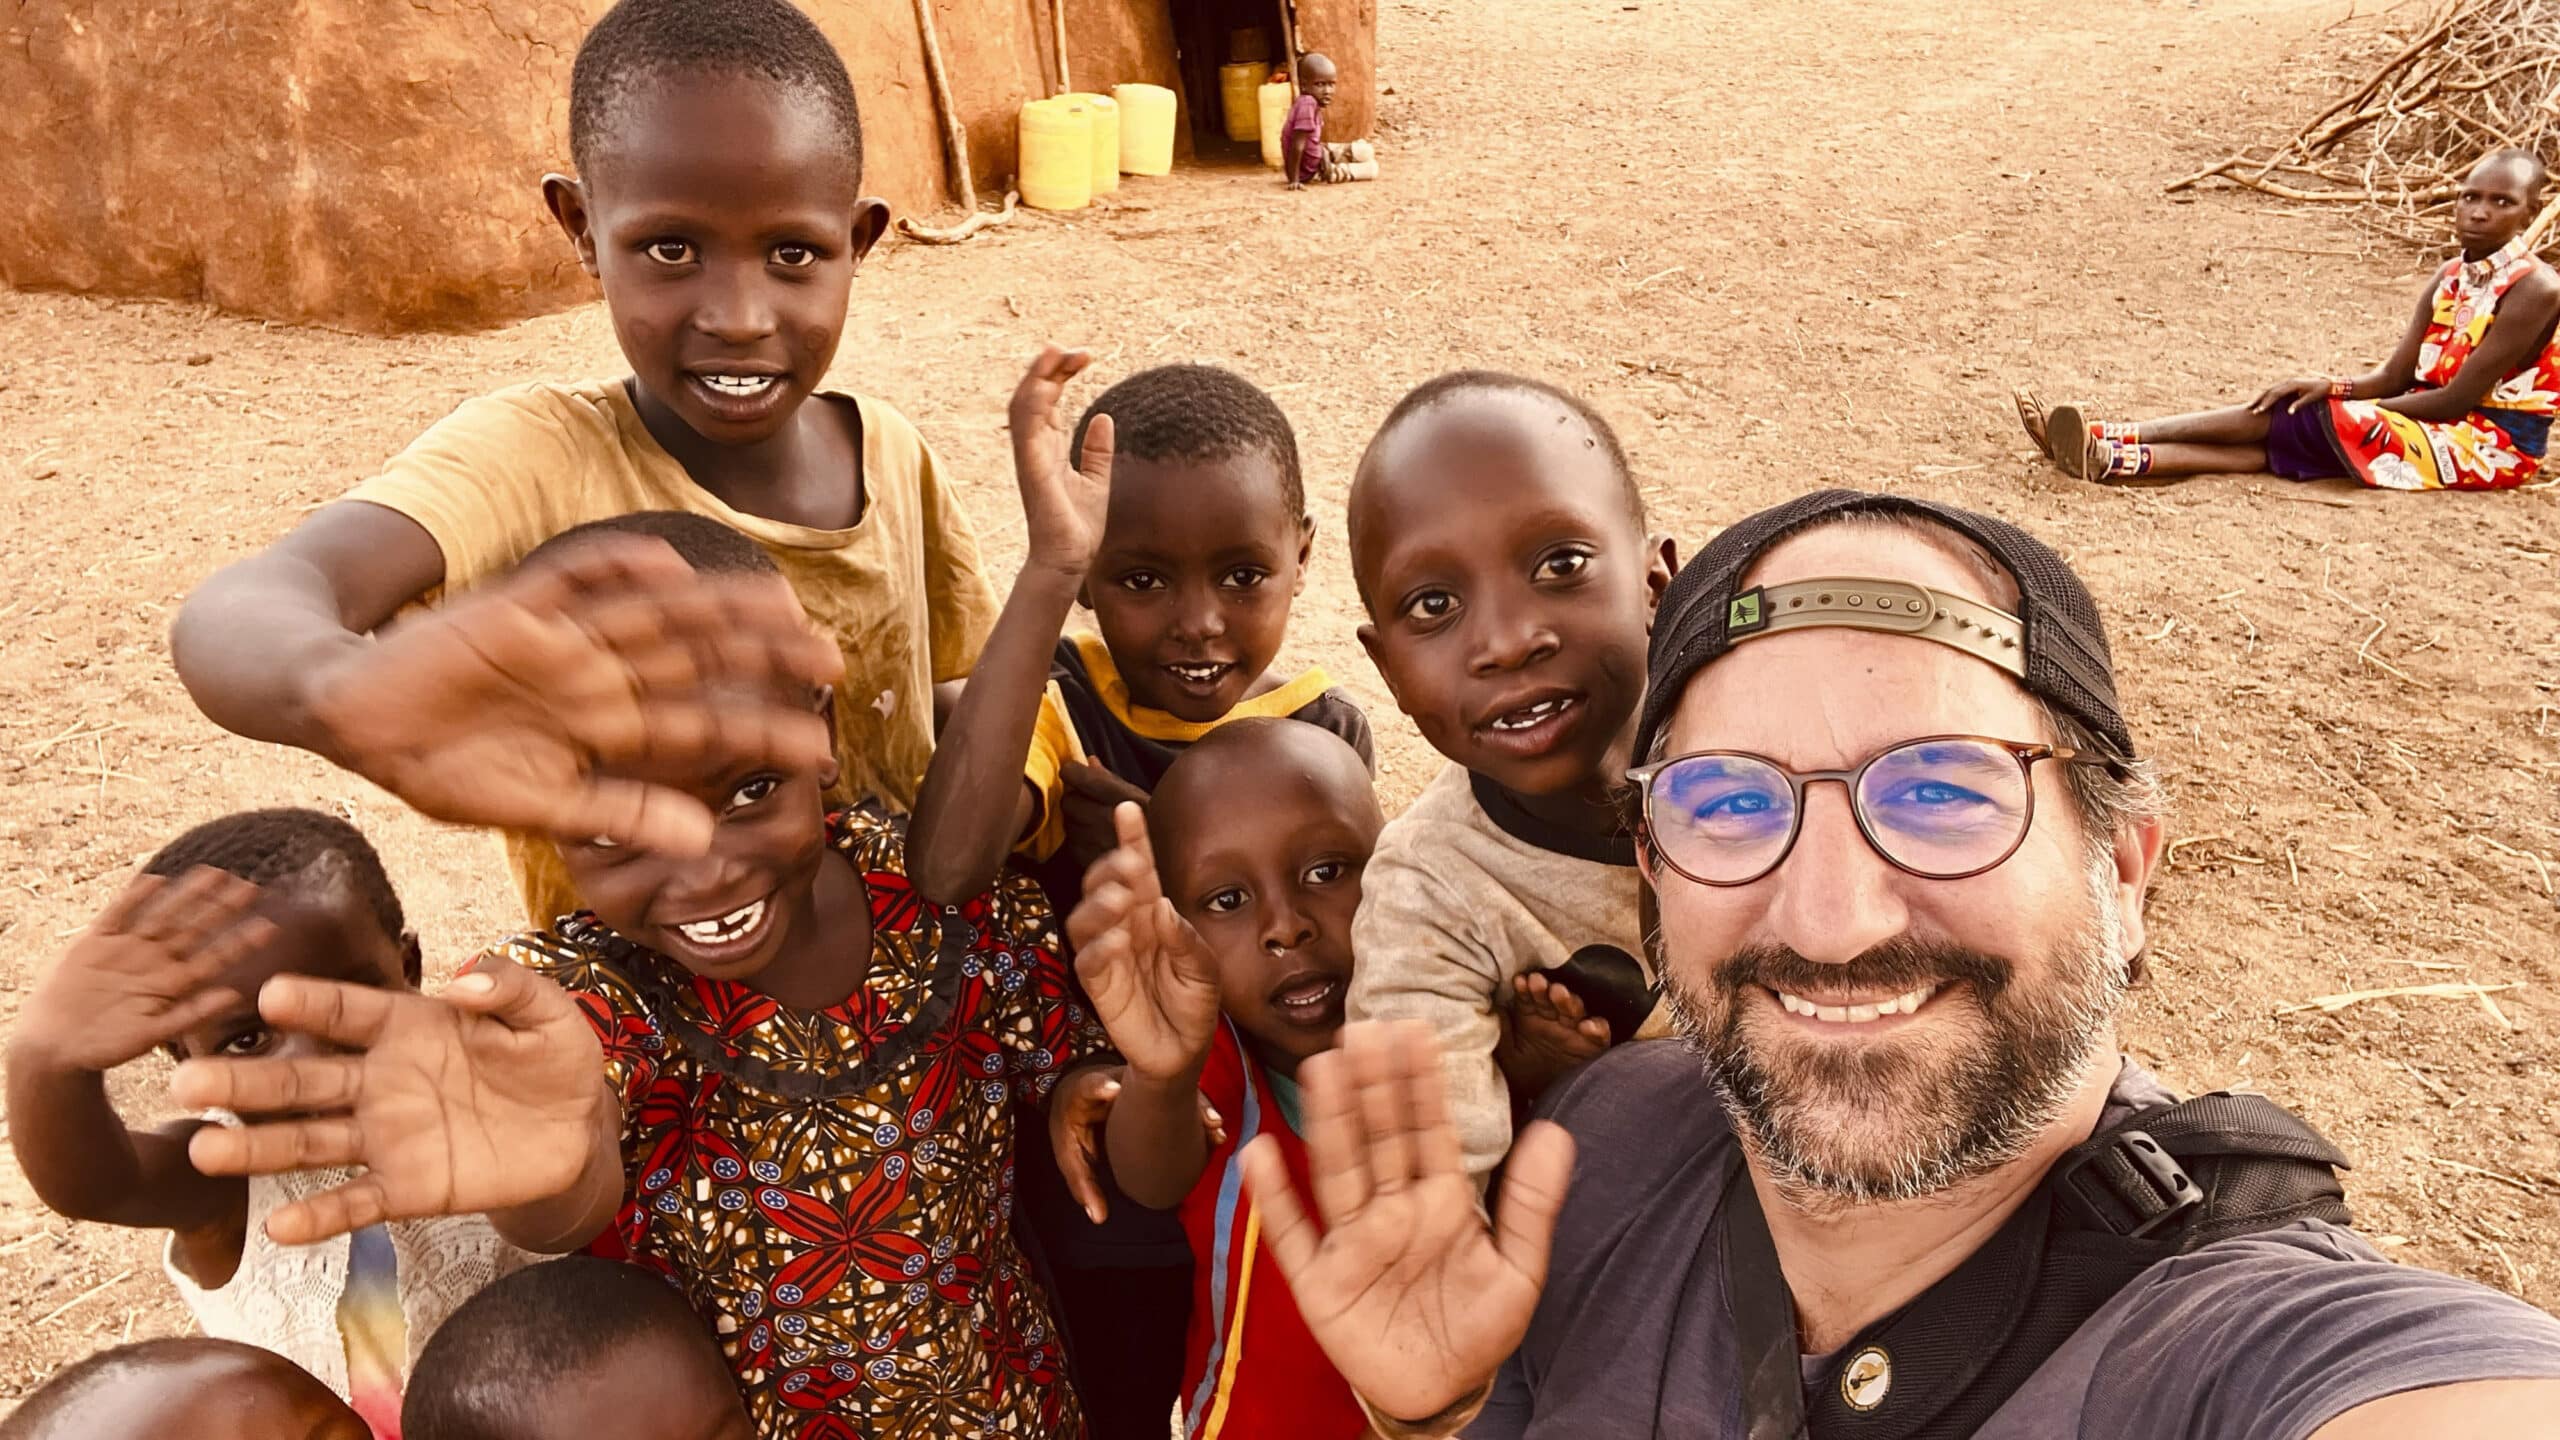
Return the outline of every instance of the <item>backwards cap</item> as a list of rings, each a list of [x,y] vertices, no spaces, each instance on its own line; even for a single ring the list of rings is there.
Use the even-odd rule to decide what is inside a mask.
[[[1635,744],[1638,757],[1648,755],[1691,678],[1738,643],[1778,629],[1833,625],[1907,632],[1961,648],[2011,673],[2032,693],[2080,722],[2120,761],[2136,757],[2131,734],[2117,706],[2109,647],[2095,601],[2075,572],[2047,544],[2009,522],[1937,502],[1847,489],[1828,489],[1807,494],[1744,518],[1712,539],[1677,576],[1658,607],[1649,650],[1648,683]],[[1981,545],[2015,580],[2022,595],[2017,616],[1901,581],[1836,579],[1767,587],[1742,587],[1740,581],[1757,559],[1784,537],[1824,520],[1853,513],[1910,515],[1940,525]]]

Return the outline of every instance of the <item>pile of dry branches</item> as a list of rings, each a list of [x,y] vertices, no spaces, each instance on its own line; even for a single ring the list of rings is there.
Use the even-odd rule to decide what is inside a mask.
[[[2469,167],[2490,150],[2519,145],[2551,159],[2560,140],[2560,0],[2440,0],[2383,65],[2316,114],[2288,140],[2275,146],[2253,146],[2167,188],[2175,192],[2217,179],[2294,201],[2352,204],[2363,208],[2361,217],[2392,233],[2423,244],[2442,245],[2447,232],[2447,212]],[[2554,198],[2535,219],[2529,242],[2538,249],[2560,237],[2560,198]]]

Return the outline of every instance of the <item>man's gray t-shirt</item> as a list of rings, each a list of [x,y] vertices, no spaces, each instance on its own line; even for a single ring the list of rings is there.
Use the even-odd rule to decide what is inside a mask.
[[[2389,1263],[2349,1230],[2312,1221],[2200,1247],[2145,1270],[2094,1315],[1976,1433],[1976,1439],[2301,1440],[2346,1410],[2402,1391],[2473,1380],[2560,1377],[2560,1320],[2470,1281]],[[1467,1435],[1472,1440],[1654,1435],[1689,1440],[1740,1440],[1745,1433],[1716,1214],[1736,1144],[1711,1086],[1678,1040],[1623,1045],[1566,1082],[1546,1108],[1577,1140],[1575,1175],[1557,1229],[1548,1280],[1529,1332]],[[2127,1061],[2102,1125],[2173,1099],[2150,1075]]]

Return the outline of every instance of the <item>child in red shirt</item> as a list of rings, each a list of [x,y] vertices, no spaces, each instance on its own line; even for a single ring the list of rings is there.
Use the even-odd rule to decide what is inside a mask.
[[[1334,183],[1375,180],[1379,172],[1372,146],[1365,140],[1333,145],[1324,143],[1322,111],[1330,107],[1338,86],[1338,68],[1326,55],[1312,52],[1302,57],[1298,65],[1301,89],[1284,124],[1281,151],[1292,191],[1304,188],[1307,183]]]
[[[1242,1150],[1258,1135],[1271,1134],[1303,1195],[1310,1188],[1295,1077],[1301,1060],[1332,1048],[1342,1023],[1361,873],[1383,822],[1364,764],[1337,735],[1299,720],[1249,719],[1228,722],[1183,752],[1144,809],[1124,804],[1115,816],[1122,845],[1094,867],[1070,924],[1080,978],[1128,1066],[1105,1127],[1104,1148],[1120,1189],[1139,1204],[1178,1209],[1193,1252],[1195,1281],[1181,1398],[1183,1434],[1191,1440],[1269,1436],[1351,1440],[1367,1430],[1359,1403],[1307,1330],[1284,1278],[1260,1240],[1260,1213],[1242,1186]],[[1223,1141],[1203,1134],[1195,1093],[1229,1119]]]

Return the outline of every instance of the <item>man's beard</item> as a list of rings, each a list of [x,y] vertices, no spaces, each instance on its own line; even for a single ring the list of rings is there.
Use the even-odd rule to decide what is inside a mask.
[[[1781,946],[1748,947],[1715,966],[1712,992],[1701,995],[1666,965],[1665,999],[1676,1027],[1706,1069],[1737,1129],[1758,1153],[1779,1192],[1804,1209],[1927,1197],[2015,1160],[2050,1126],[2086,1079],[2092,1048],[2110,1027],[2127,990],[2113,865],[2093,868],[2084,920],[2022,981],[2017,963],[1985,952],[1900,936],[1841,964],[1814,963]],[[1795,994],[1897,995],[1934,982],[1943,988],[1930,1002],[1925,1035],[1883,1034],[1865,1042],[1804,1037],[1774,1004],[1745,1003],[1744,986],[1762,986]]]

